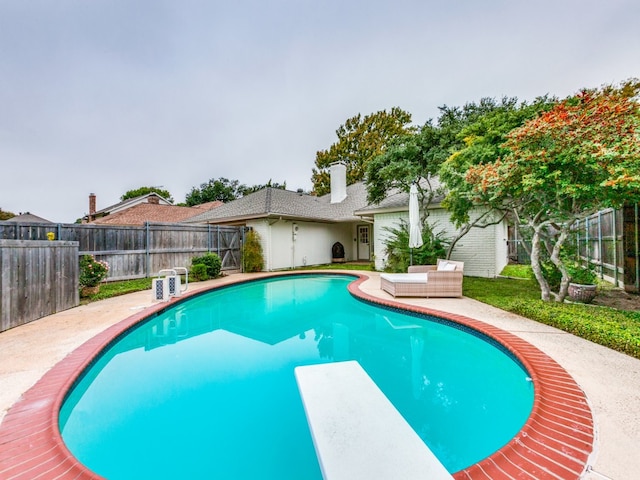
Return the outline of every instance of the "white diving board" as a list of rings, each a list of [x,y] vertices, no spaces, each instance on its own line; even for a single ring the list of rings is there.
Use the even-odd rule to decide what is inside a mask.
[[[343,362],[297,367],[295,373],[324,480],[449,480],[453,478],[382,392],[356,361]]]

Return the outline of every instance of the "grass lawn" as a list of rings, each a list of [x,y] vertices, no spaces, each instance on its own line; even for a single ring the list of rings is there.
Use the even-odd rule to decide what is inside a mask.
[[[540,291],[536,281],[524,279],[500,278],[493,279],[465,277],[463,287],[464,295],[490,305],[560,329],[640,359],[640,312],[620,310],[601,306],[567,303],[543,302],[540,298]]]
[[[101,300],[112,297],[145,290],[151,290],[152,278],[141,278],[132,280],[103,283],[100,284],[100,290],[96,295],[92,295],[88,297],[82,297],[80,304],[86,304],[94,301]]]

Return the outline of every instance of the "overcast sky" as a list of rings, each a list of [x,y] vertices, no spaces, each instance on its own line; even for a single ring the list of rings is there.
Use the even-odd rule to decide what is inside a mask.
[[[17,213],[28,211],[55,222],[72,222],[88,212],[88,194],[96,192],[98,210],[115,203],[125,191],[143,186],[163,186],[180,203],[191,189],[212,178],[225,177],[248,185],[286,181],[289,190],[308,189],[316,153],[336,142],[336,130],[348,117],[399,107],[411,113],[416,126],[438,116],[438,105],[456,106],[485,97],[515,96],[526,101],[548,93],[562,98],[579,90],[640,76],[640,0],[234,0],[0,0],[0,208]]]

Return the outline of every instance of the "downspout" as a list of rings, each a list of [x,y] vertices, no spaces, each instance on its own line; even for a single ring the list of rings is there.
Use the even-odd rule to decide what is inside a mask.
[[[264,220],[265,225],[267,226],[268,238],[268,261],[266,266],[265,266],[267,271],[272,271],[273,262],[272,259],[272,227],[269,223],[268,220]]]
[[[292,234],[291,255],[291,269],[295,269],[295,243],[297,238],[298,226],[296,223],[292,223]]]

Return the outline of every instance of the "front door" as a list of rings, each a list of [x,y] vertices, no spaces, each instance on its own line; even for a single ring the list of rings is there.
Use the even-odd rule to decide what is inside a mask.
[[[358,260],[370,260],[370,227],[367,225],[361,225],[356,228],[358,228],[358,236],[357,234],[358,242]]]

